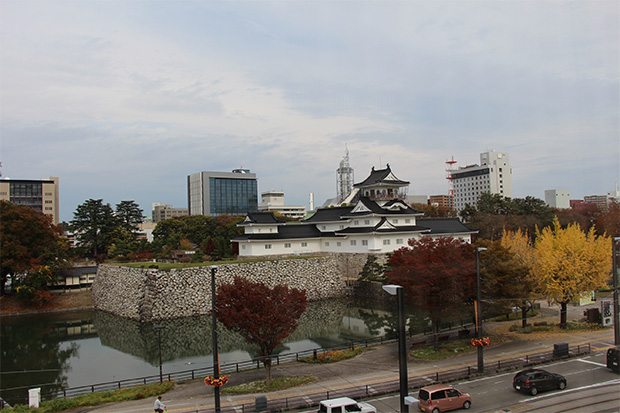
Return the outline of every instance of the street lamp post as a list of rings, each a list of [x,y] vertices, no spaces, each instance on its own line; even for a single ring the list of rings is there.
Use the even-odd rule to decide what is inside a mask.
[[[159,357],[159,367],[160,383],[163,383],[163,378],[162,361],[162,357],[161,336],[161,330],[165,328],[164,326],[160,325],[155,325],[153,328],[157,331],[158,335],[158,339]]]
[[[481,307],[481,291],[480,268],[480,252],[488,250],[486,248],[480,247],[476,249],[476,284],[477,288],[476,311],[476,337],[479,341],[482,337],[482,330]],[[482,345],[477,345],[477,356],[478,368],[477,366],[478,373],[484,372],[483,347]]]
[[[407,361],[406,339],[405,332],[404,298],[403,293],[403,287],[399,285],[386,285],[381,288],[392,296],[397,295],[398,314],[399,356],[400,397],[400,413],[408,413],[408,406],[406,403],[406,399],[408,395],[408,384]]]
[[[620,241],[620,237],[615,237],[612,239],[613,247],[612,273],[613,279],[613,307],[614,315],[613,319],[614,325],[614,344],[618,346],[620,343],[620,320],[619,291],[618,256],[618,244]]]
[[[217,343],[217,333],[216,300],[216,295],[215,274],[217,267],[216,265],[210,266],[211,272],[212,313],[212,330],[213,352],[213,377],[217,380],[219,377],[219,359]],[[220,390],[218,386],[214,386],[214,392],[215,412],[220,413]]]

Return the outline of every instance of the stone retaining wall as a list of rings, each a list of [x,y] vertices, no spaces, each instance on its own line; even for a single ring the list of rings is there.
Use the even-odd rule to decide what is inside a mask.
[[[109,265],[100,265],[92,289],[94,308],[128,318],[144,322],[209,314],[211,307],[211,271],[209,267],[195,267],[182,269],[166,270],[143,268],[132,268]],[[308,258],[218,265],[216,272],[216,285],[232,282],[236,275],[271,286],[282,284],[291,287],[306,290],[308,300],[312,301],[346,296],[351,293],[351,287],[347,286],[346,279],[356,278],[366,261],[367,254],[336,254],[327,256]]]

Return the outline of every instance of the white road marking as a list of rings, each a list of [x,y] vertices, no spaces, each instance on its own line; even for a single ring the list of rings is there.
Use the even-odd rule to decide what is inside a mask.
[[[592,364],[603,367],[608,367],[605,364],[592,361],[581,359],[577,359],[577,361],[581,361],[580,362]]]

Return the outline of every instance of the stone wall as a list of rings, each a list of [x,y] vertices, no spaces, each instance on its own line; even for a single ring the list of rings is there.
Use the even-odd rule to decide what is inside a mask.
[[[197,267],[169,270],[124,267],[109,265],[100,265],[92,289],[94,308],[103,311],[143,322],[209,314],[211,307],[211,271],[209,267]],[[351,287],[347,286],[346,280],[356,278],[366,261],[367,254],[336,254],[327,256],[307,258],[218,265],[216,272],[216,285],[232,282],[236,275],[271,286],[282,284],[291,287],[305,290],[310,301],[341,297],[351,293]]]

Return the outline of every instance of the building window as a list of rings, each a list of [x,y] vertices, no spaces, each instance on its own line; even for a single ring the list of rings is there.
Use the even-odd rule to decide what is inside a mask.
[[[328,247],[329,247],[330,243],[329,242],[325,242],[325,246]]]
[[[405,223],[409,223],[412,221],[409,219],[405,219]]]
[[[246,245],[243,245],[241,246],[244,251],[246,249]]]
[[[302,242],[301,245],[301,247],[307,247],[307,242]]]
[[[370,220],[365,220],[364,223],[365,225],[369,225],[370,224]]]
[[[399,220],[398,219],[394,219],[394,224],[398,224]]]
[[[324,226],[323,224],[321,227],[322,230],[325,230],[326,228],[325,224]]]
[[[383,245],[390,245],[390,240],[388,239],[384,239],[383,241]]]
[[[356,244],[356,240],[351,240],[350,243],[350,245],[355,246]]]
[[[402,245],[403,243],[403,239],[396,239],[396,244],[398,245]]]
[[[265,244],[265,249],[271,249],[272,245],[270,244]]]
[[[339,247],[341,246],[341,242],[337,242],[336,246],[337,244],[337,247]]]
[[[354,220],[354,225],[357,225],[355,226],[359,225],[359,220]]]
[[[363,246],[367,246],[368,244],[368,240],[362,240],[362,244]]]
[[[284,246],[286,248],[291,248],[291,243],[285,243]]]
[[[341,229],[344,229],[344,225],[340,225],[339,228],[339,229],[343,230]]]

